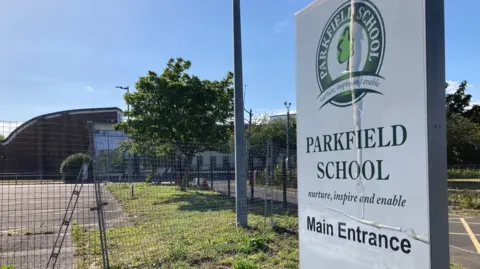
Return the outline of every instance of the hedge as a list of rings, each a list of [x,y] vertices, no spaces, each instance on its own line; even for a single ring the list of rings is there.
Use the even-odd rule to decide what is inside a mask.
[[[81,169],[84,162],[89,162],[90,158],[87,154],[81,153],[77,153],[67,157],[62,163],[60,167],[60,172],[62,176],[62,178],[65,182],[72,183],[76,182]]]

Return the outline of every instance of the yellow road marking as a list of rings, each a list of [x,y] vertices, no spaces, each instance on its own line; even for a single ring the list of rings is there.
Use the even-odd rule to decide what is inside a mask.
[[[477,252],[480,253],[480,244],[476,237],[473,233],[470,227],[466,221],[464,221],[466,220],[462,218],[460,219],[468,234],[472,242],[475,247]]]

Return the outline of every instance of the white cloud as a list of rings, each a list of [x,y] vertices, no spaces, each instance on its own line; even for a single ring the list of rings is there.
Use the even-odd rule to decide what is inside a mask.
[[[454,93],[458,88],[460,84],[460,82],[458,81],[454,81],[448,80],[447,82],[449,86],[446,89],[446,93],[449,94]]]
[[[94,92],[94,89],[92,87],[88,86],[87,85],[86,90],[89,92]]]
[[[447,82],[449,86],[446,89],[446,93],[449,94],[453,93],[457,90],[461,83],[460,81],[456,81],[448,80]],[[466,108],[470,108],[474,105],[480,105],[480,100],[476,99],[473,99],[476,97],[472,96],[472,98],[470,102],[470,106]],[[470,94],[474,95],[469,91],[475,86],[472,84],[467,84],[466,94]]]
[[[274,32],[278,34],[283,32],[291,23],[291,21],[289,20],[282,20],[284,21],[280,21],[276,23],[275,22],[274,28]]]
[[[453,93],[457,90],[461,83],[462,82],[458,81],[447,80],[448,85],[449,85],[446,89],[446,93],[449,94]],[[466,92],[470,94],[472,94],[472,93],[468,91],[475,87],[474,86],[473,84],[468,83],[467,86]]]

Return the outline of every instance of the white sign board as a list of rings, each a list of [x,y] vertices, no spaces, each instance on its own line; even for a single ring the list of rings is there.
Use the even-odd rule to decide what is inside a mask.
[[[443,52],[443,2],[435,0],[442,12],[431,8],[431,15],[441,19],[432,31],[439,44],[434,45],[426,29],[430,27],[427,21],[427,0],[386,1],[382,0],[328,0],[315,2],[296,15],[298,180],[300,256],[300,268],[371,269],[379,268],[404,269],[448,268],[448,231],[446,199],[446,181],[444,89]],[[437,49],[438,55],[427,55],[427,46]],[[427,71],[427,66],[433,65],[435,58],[438,64]],[[434,142],[439,150],[431,149]]]

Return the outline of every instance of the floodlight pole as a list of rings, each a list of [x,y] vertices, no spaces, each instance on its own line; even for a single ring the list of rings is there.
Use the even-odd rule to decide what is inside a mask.
[[[233,32],[234,54],[234,98],[235,126],[234,130],[235,134],[235,174],[236,196],[236,220],[237,226],[244,227],[248,227],[247,214],[247,200],[246,189],[245,166],[245,138],[243,92],[242,56],[241,35],[240,0],[233,0]]]
[[[124,87],[122,86],[116,86],[116,88],[126,90],[128,95],[129,92],[129,86]],[[129,105],[127,102],[127,116],[129,111],[130,109],[129,110]]]

